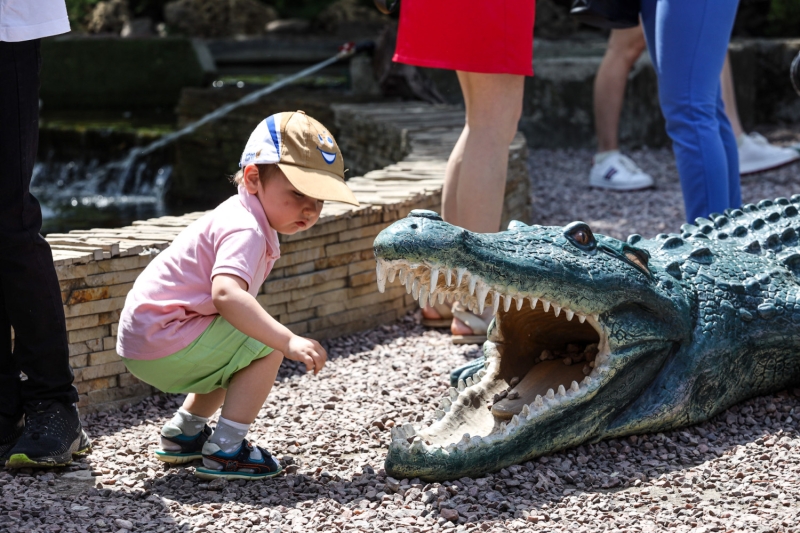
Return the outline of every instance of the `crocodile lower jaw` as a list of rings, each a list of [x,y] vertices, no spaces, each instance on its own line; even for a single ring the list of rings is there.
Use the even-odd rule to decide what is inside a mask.
[[[477,452],[514,439],[524,428],[547,420],[590,400],[610,379],[614,373],[607,338],[595,312],[571,309],[540,294],[509,292],[504,288],[492,285],[463,269],[452,269],[437,265],[411,263],[403,260],[387,261],[379,259],[377,269],[378,288],[383,291],[387,280],[391,282],[399,275],[400,280],[422,305],[435,300],[456,299],[478,312],[488,303],[495,308],[495,323],[484,346],[487,366],[472,378],[462,381],[443,398],[435,414],[436,420],[428,427],[418,430],[409,424],[393,428],[391,448],[403,454],[427,454],[441,458],[453,454]],[[530,341],[523,328],[513,328],[532,319],[546,322],[554,334],[568,340],[570,331],[579,328],[584,338],[593,328],[599,350],[594,360],[594,368],[582,379],[564,383],[534,384],[543,391],[520,406],[510,419],[499,417],[491,406],[493,398],[507,388],[515,369],[522,368],[527,379],[539,363],[530,361],[536,354],[522,353],[526,347],[546,345],[549,339],[543,338]],[[569,325],[573,317],[578,317],[578,324]],[[536,382],[536,374],[527,381]],[[512,324],[504,328],[503,323]]]

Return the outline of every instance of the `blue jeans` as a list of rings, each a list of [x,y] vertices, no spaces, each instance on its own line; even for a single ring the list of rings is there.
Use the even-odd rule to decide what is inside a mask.
[[[667,132],[672,141],[682,187],[687,220],[692,222],[698,217],[708,217],[710,213],[721,213],[727,208],[735,208],[741,205],[740,181],[737,143],[725,111],[721,95],[720,77],[738,5],[738,0],[642,0],[642,20],[649,51],[658,76],[660,105],[666,120]]]

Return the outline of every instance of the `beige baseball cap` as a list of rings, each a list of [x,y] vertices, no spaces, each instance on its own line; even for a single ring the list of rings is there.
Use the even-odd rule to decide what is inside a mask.
[[[277,164],[295,188],[307,196],[320,200],[341,202],[358,206],[359,203],[345,182],[343,160],[341,152],[333,137],[322,124],[302,111],[276,113],[258,124],[250,136],[240,160],[241,169],[248,164]]]

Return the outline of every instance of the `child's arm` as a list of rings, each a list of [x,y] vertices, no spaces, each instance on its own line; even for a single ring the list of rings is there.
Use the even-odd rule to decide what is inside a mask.
[[[316,374],[321,370],[327,360],[327,353],[317,341],[301,337],[294,334],[268,314],[247,290],[247,283],[237,276],[228,274],[217,274],[212,281],[212,300],[219,313],[239,331],[281,352],[289,359],[304,363],[308,371],[312,371]]]

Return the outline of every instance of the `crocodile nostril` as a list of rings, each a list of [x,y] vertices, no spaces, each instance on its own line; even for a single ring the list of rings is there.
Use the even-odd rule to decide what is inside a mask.
[[[412,229],[417,229],[418,227],[418,225],[416,224],[411,224],[410,227]]]

